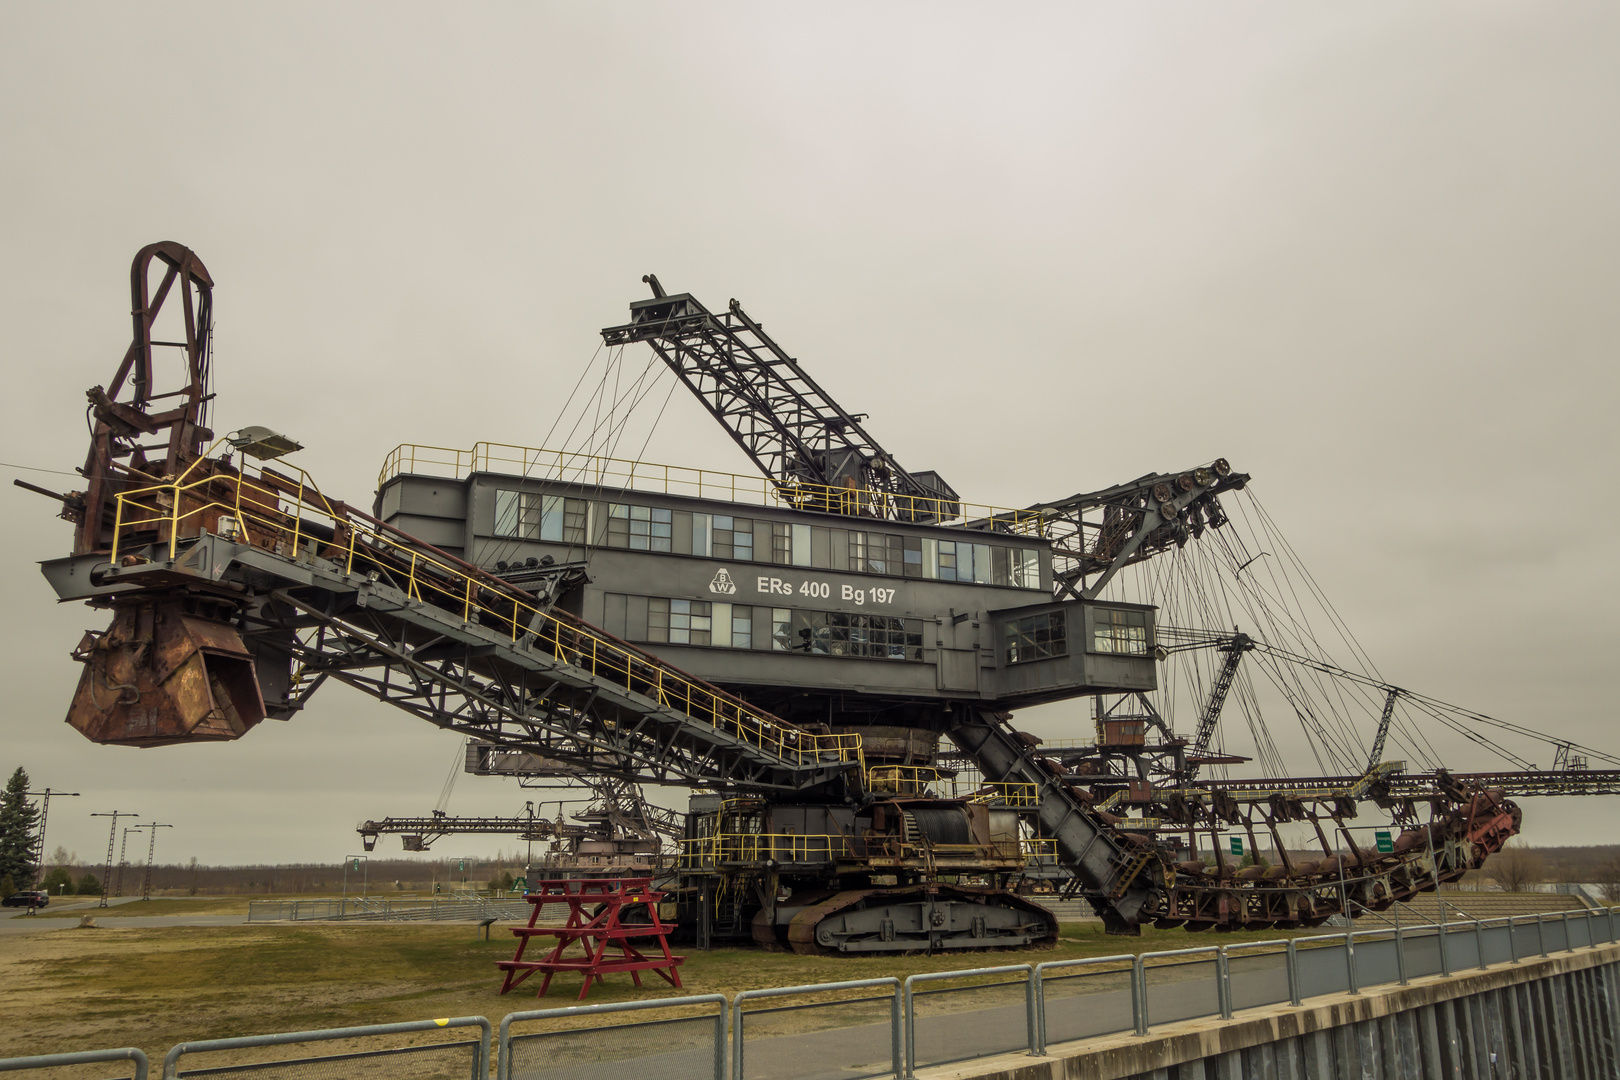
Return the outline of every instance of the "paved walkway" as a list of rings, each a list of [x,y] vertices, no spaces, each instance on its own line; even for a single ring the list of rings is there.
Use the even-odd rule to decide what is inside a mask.
[[[99,900],[73,901],[60,905],[55,900],[46,910],[53,912],[71,911],[74,916],[90,915],[96,918],[100,926],[114,927],[223,926],[246,924],[246,915],[217,914],[141,916],[119,910],[128,905],[139,902],[138,898],[117,898],[109,901],[108,908],[100,908]],[[0,908],[0,937],[74,928],[78,926],[76,918],[29,916],[26,909]]]

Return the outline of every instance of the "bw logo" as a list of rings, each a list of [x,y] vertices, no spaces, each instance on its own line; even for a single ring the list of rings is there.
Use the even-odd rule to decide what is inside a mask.
[[[727,569],[721,568],[717,572],[707,587],[711,593],[727,595],[734,595],[737,591],[737,587],[731,578]]]

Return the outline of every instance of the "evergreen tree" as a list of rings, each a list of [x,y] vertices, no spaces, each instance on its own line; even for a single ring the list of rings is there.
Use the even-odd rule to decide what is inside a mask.
[[[10,877],[19,889],[32,888],[37,869],[35,860],[36,828],[40,812],[28,799],[29,776],[19,765],[0,793],[0,876]]]

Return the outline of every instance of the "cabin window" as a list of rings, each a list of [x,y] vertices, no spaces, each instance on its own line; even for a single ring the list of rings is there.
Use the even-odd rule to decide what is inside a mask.
[[[712,555],[718,559],[752,561],[754,557],[753,520],[725,515],[714,515],[712,519]]]
[[[672,522],[672,510],[622,504],[610,504],[609,511],[607,546],[633,550],[671,552]]]
[[[1150,629],[1147,612],[1113,609],[1093,609],[1092,652],[1139,656],[1147,656],[1151,650]]]
[[[673,599],[651,598],[648,602],[648,636],[651,641],[673,644],[712,645],[712,616],[710,602]]]
[[[584,543],[586,501],[532,492],[497,490],[494,529],[494,535],[562,543]]]
[[[1010,549],[1011,563],[1011,584],[1016,587],[1029,588],[1040,588],[1040,573],[1038,552],[1032,549],[1015,549]]]
[[[1017,663],[1066,655],[1067,651],[1064,611],[1054,611],[1007,622],[1005,629],[1007,663]]]

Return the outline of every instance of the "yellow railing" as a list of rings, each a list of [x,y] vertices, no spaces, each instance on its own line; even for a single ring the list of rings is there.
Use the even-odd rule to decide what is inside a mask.
[[[661,660],[584,624],[535,607],[503,582],[449,559],[425,553],[326,498],[302,469],[293,476],[261,469],[257,479],[225,472],[127,491],[117,496],[112,562],[117,565],[127,536],[134,533],[175,558],[180,540],[207,530],[239,537],[242,541],[289,558],[322,558],[344,573],[384,579],[414,601],[456,614],[464,623],[476,624],[643,695],[794,764],[836,761],[863,764],[859,734],[816,735],[787,725],[714,687],[691,678]]]
[[[853,837],[836,835],[777,833],[720,833],[681,840],[680,865],[684,868],[712,868],[726,864],[809,863],[886,858],[928,859],[930,851],[938,858],[983,858],[1002,859],[1057,858],[1056,840],[1031,838],[995,843],[988,849],[978,845],[913,845],[892,836]]]
[[[1033,808],[1039,806],[1038,785],[1030,783],[997,782],[985,785],[970,796],[971,801],[981,803],[998,803],[1005,806],[1019,808]]]
[[[866,773],[868,790],[877,793],[917,793],[939,783],[940,777],[937,769],[930,767],[892,766],[873,766]]]
[[[1047,517],[1043,512],[998,507],[930,497],[902,495],[877,490],[804,483],[777,483],[762,477],[479,441],[470,450],[402,443],[386,457],[378,478],[379,489],[390,479],[405,474],[423,474],[460,479],[477,472],[497,472],[516,476],[595,487],[656,492],[735,503],[825,512],[850,516],[942,523],[987,522],[993,529],[1029,536],[1047,536]]]
[[[827,862],[855,856],[849,838],[837,835],[774,833],[722,833],[710,836],[684,839],[681,843],[681,866],[686,867],[710,867],[726,863],[803,862]]]

